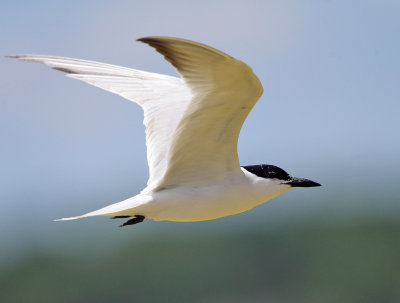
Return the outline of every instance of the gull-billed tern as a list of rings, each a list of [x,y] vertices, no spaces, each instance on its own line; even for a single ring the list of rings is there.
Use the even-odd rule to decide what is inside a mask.
[[[243,212],[267,201],[294,187],[312,187],[321,185],[311,180],[293,177],[277,166],[264,164],[247,166],[240,166],[237,151],[237,143],[241,127],[249,113],[264,91],[259,80],[248,65],[214,48],[193,41],[168,37],[146,37],[138,40],[155,48],[169,62],[175,67],[181,78],[90,61],[60,57],[40,55],[24,55],[8,56],[21,60],[41,63],[66,73],[69,77],[83,81],[119,95],[140,105],[144,112],[144,124],[146,128],[147,157],[149,169],[149,178],[146,187],[136,196],[80,216],[60,219],[67,220],[97,216],[111,216],[115,218],[130,218],[122,226],[140,223],[146,218],[183,222],[210,220]]]

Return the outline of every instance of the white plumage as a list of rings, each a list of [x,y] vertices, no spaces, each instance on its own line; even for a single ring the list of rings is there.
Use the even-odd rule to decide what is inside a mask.
[[[220,51],[199,43],[182,39],[166,37],[149,37],[138,40],[155,47],[176,69],[183,79],[175,77],[90,61],[59,57],[35,55],[25,55],[9,56],[21,60],[41,63],[66,73],[69,77],[77,79],[117,94],[140,105],[144,112],[144,123],[146,130],[147,157],[149,168],[149,179],[146,188],[137,196],[81,216],[61,219],[68,220],[93,216],[114,216],[145,217],[157,220],[186,221],[195,221],[212,219],[245,211],[276,196],[291,188],[291,184],[277,178],[258,176],[240,167],[237,151],[237,142],[241,127],[247,116],[263,92],[262,84],[246,64]]]

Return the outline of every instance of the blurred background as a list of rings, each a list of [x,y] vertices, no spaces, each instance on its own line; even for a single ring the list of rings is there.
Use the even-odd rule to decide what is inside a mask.
[[[0,55],[33,53],[88,59],[176,76],[172,67],[151,48],[134,40],[147,35],[167,35],[191,39],[208,44],[248,63],[263,82],[265,92],[245,123],[239,141],[239,154],[242,165],[265,163],[277,165],[295,176],[309,178],[323,184],[322,188],[294,189],[246,213],[207,222],[189,223],[156,222],[150,221],[120,229],[116,220],[96,218],[70,222],[52,222],[56,218],[78,215],[133,196],[145,186],[148,177],[141,109],[133,103],[42,66],[1,58],[0,105],[0,258],[0,302],[303,302],[400,302],[400,192],[399,188],[400,118],[400,2],[396,0],[224,1],[3,1],[0,5]]]

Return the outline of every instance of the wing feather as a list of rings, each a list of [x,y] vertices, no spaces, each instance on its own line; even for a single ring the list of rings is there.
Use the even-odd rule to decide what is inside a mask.
[[[237,148],[237,142],[241,127],[247,116],[263,92],[262,85],[251,69],[244,63],[220,51],[206,45],[187,40],[167,37],[146,37],[138,40],[150,45],[163,55],[176,69],[183,79],[107,64],[91,61],[60,57],[36,55],[25,55],[9,56],[17,59],[45,64],[56,70],[66,72],[69,77],[77,79],[117,94],[138,104],[143,108],[146,131],[147,154],[150,173],[147,189],[153,189],[183,184],[201,185],[202,181],[209,182],[210,178],[217,181],[231,172],[240,170]]]
[[[146,134],[147,156],[149,168],[149,175],[148,186],[152,187],[158,184],[166,169],[166,157],[174,131],[187,105],[191,98],[191,92],[181,79],[165,75],[156,74],[118,66],[90,61],[61,57],[38,55],[15,55],[10,57],[25,61],[29,61],[44,64],[54,69],[67,73],[67,76],[80,80],[95,86],[117,94],[140,105],[144,111],[144,124],[146,127]]]
[[[242,62],[220,51],[200,43],[182,39],[166,37],[147,37],[138,40],[152,46],[166,58],[178,71],[192,92],[192,98],[183,115],[175,131],[168,154],[166,173],[159,187],[169,187],[184,184],[200,185],[219,178],[224,178],[231,172],[241,170],[237,153],[237,142],[241,127],[247,116],[263,92],[262,85],[249,66]]]

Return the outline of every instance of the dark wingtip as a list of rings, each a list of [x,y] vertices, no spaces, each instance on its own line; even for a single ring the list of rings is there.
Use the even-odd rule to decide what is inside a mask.
[[[135,41],[141,42],[147,44],[152,47],[157,49],[157,45],[158,46],[160,45],[160,41],[156,39],[158,38],[156,37],[143,37],[138,39]]]
[[[156,37],[152,37],[148,36],[149,37],[144,37],[136,39],[136,41],[144,43],[148,43],[155,40],[153,39]]]

